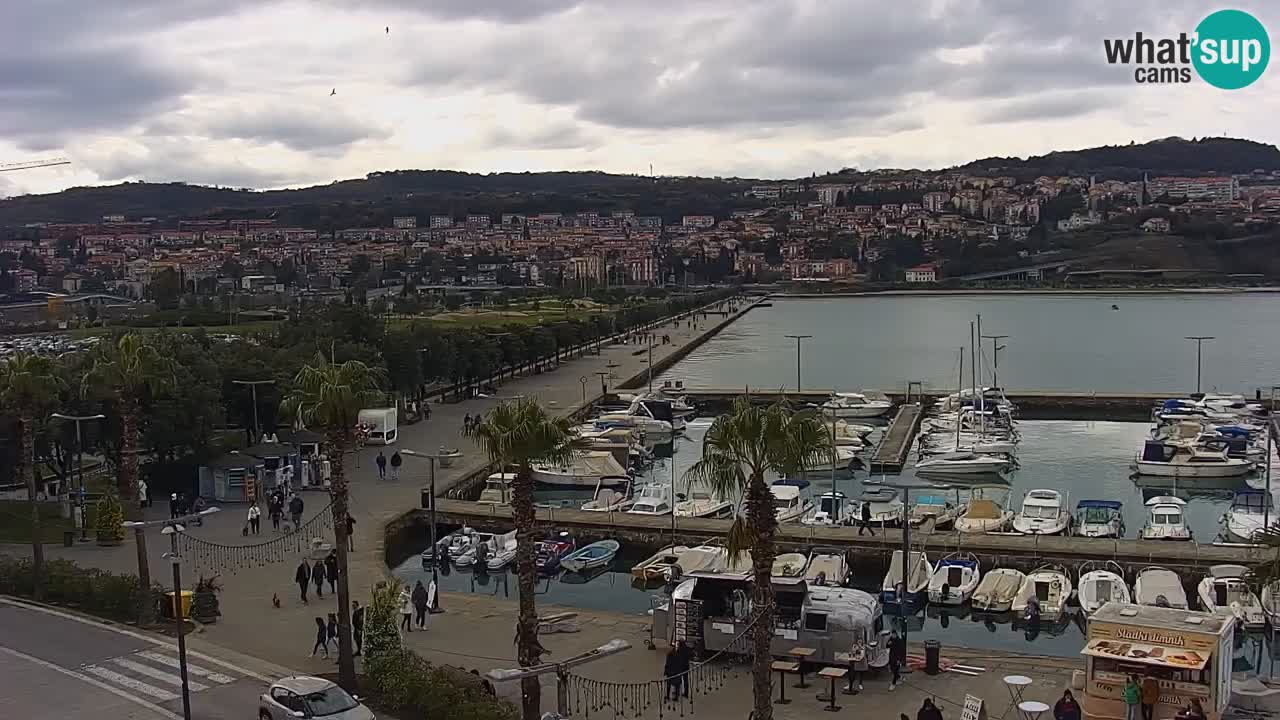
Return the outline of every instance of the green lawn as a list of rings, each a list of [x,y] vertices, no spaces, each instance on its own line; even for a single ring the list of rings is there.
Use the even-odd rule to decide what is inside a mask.
[[[30,524],[31,520],[30,505],[25,501],[0,501],[0,543],[31,543]],[[72,519],[62,519],[61,514],[61,503],[39,503],[42,522],[41,535],[45,543],[61,543],[63,530],[74,530]],[[92,532],[94,509],[92,505],[87,508],[88,523]]]

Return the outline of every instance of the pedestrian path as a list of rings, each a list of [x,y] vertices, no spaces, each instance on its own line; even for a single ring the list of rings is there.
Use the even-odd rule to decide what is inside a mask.
[[[82,667],[82,672],[127,692],[159,702],[164,702],[179,699],[181,691],[181,676],[177,654],[158,650],[144,650]],[[189,690],[193,693],[206,690],[213,686],[234,683],[238,678],[224,673],[211,670],[189,661],[187,665]]]

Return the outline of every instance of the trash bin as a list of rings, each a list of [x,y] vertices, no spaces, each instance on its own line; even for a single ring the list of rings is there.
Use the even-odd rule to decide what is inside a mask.
[[[193,591],[182,590],[180,604],[183,618],[189,618],[192,601]],[[173,618],[174,596],[173,592],[165,592],[166,601],[164,604],[164,616],[168,618]]]
[[[75,538],[75,531],[68,530],[63,532],[63,543],[64,547],[70,547],[74,546]]]
[[[422,488],[420,492],[420,501],[422,509],[430,509],[432,506],[432,500],[433,500],[430,488]]]
[[[925,672],[929,675],[937,675],[940,671],[940,642],[936,640],[928,640],[924,642],[925,652]]]

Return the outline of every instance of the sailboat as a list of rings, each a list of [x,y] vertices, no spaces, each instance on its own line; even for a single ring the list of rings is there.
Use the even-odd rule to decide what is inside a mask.
[[[958,415],[956,422],[954,443],[949,450],[939,448],[937,452],[919,460],[914,467],[918,474],[962,475],[1001,473],[1008,470],[1011,464],[1009,460],[998,456],[979,453],[961,446],[961,430],[963,423]],[[960,356],[959,369],[959,383],[963,392],[964,351],[962,347],[959,352]]]

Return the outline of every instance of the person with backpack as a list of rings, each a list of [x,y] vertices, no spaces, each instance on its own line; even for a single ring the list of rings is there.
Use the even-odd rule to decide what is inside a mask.
[[[394,482],[399,479],[399,470],[403,462],[401,455],[396,450],[392,455],[390,463],[392,468],[391,478]]]
[[[318,598],[323,598],[323,585],[326,578],[326,567],[323,561],[318,559],[314,563],[311,570],[311,574],[312,580],[316,588],[316,593]]]

